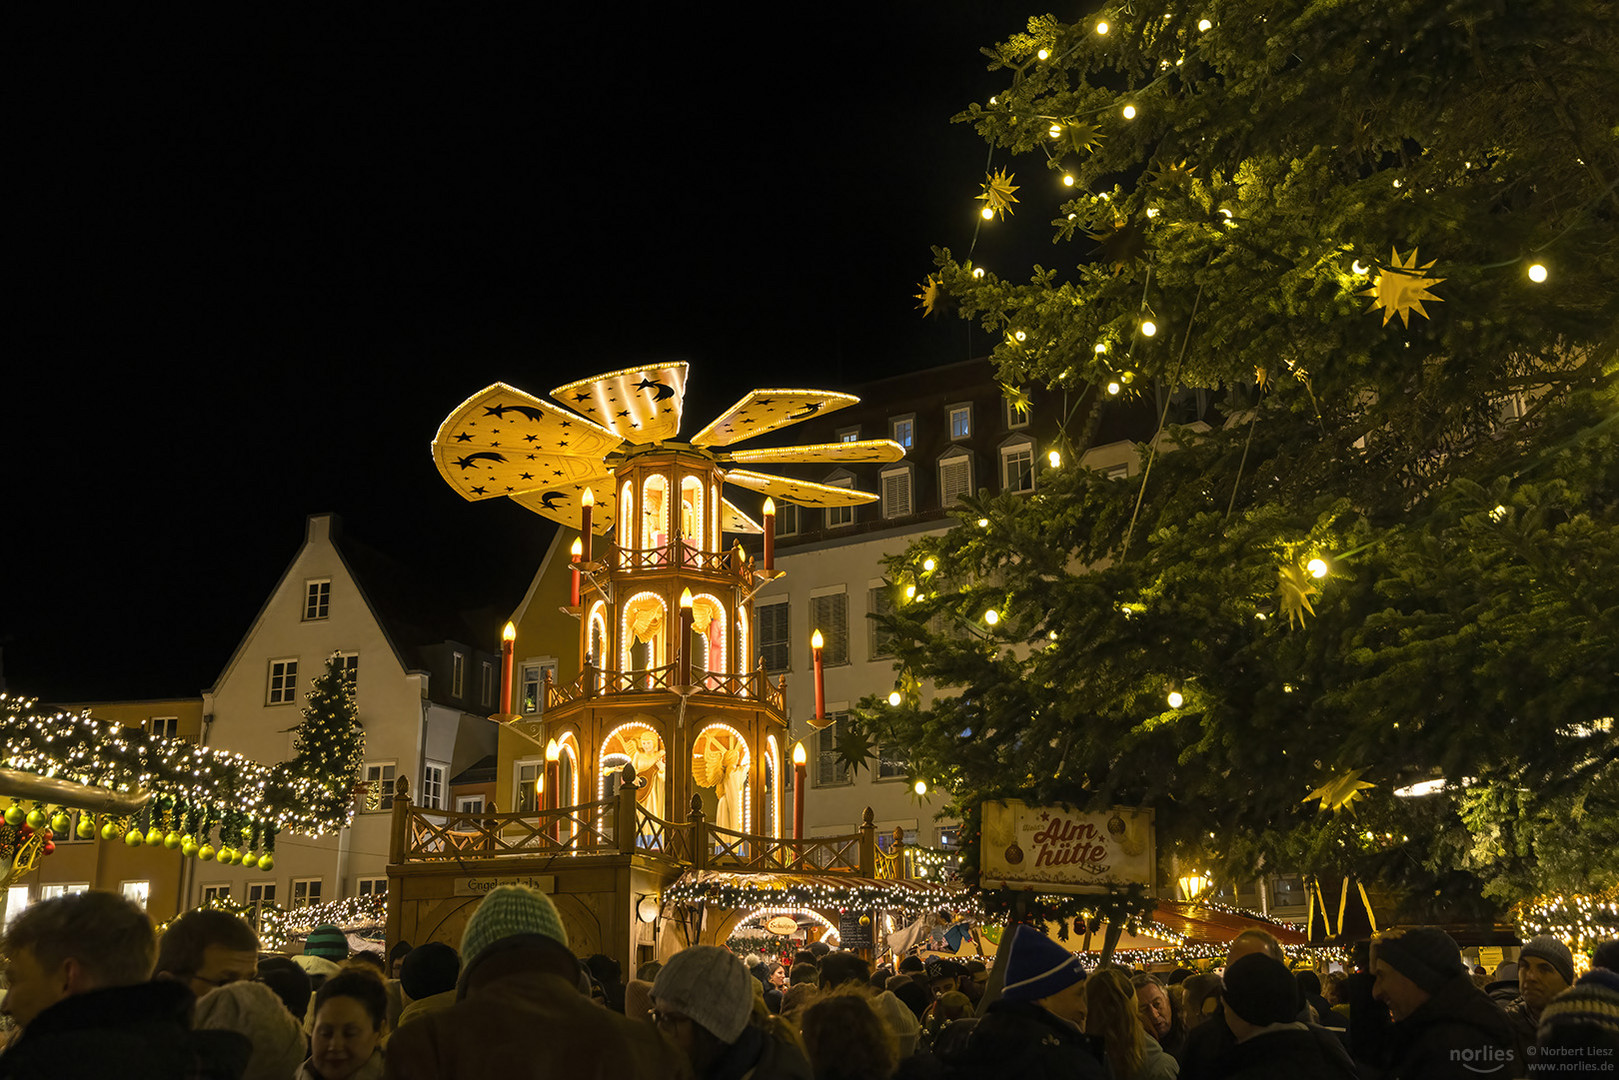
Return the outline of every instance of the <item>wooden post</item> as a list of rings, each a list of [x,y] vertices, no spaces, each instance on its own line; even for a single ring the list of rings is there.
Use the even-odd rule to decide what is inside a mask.
[[[862,877],[871,878],[875,877],[876,849],[874,815],[873,809],[869,805],[864,811],[860,830],[859,853],[859,873]]]
[[[620,782],[617,793],[617,803],[614,808],[615,822],[614,834],[618,851],[623,854],[632,854],[637,850],[638,826],[636,810],[638,785],[636,772],[632,763],[626,762],[620,774]]]
[[[691,826],[692,857],[692,870],[699,871],[706,869],[708,858],[708,839],[704,813],[701,808],[701,797],[695,793],[691,797],[688,819]]]
[[[404,863],[409,840],[408,833],[411,808],[408,779],[402,775],[396,779],[392,814],[389,850],[389,886],[386,892],[385,923],[386,940],[398,942],[404,938],[403,915],[403,895],[402,879],[397,869]]]
[[[889,855],[892,860],[894,880],[906,880],[909,876],[905,862],[904,851],[905,847],[903,826],[896,826],[893,832]]]

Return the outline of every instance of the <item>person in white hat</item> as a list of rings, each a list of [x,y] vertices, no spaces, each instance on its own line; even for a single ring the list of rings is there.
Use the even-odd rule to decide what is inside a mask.
[[[658,973],[651,992],[654,1023],[674,1047],[683,1054],[697,1080],[730,1080],[747,1076],[783,1080],[811,1080],[810,1064],[790,1027],[769,1013],[761,997],[753,992],[757,982],[731,950],[715,946],[693,946],[671,957]]]

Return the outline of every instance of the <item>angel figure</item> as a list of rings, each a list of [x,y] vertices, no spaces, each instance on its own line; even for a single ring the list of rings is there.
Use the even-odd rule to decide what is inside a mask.
[[[693,777],[699,787],[713,787],[717,800],[714,822],[716,826],[740,832],[744,830],[744,790],[747,772],[744,761],[744,749],[739,741],[721,732],[709,732],[705,748],[693,755]]]
[[[638,746],[630,755],[636,774],[645,781],[637,794],[638,800],[647,813],[655,817],[664,818],[664,786],[662,780],[663,768],[666,752],[661,746],[658,736],[650,730],[644,730],[640,736]]]

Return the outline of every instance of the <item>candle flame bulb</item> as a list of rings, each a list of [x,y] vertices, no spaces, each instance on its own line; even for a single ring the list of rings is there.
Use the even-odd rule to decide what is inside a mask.
[[[807,757],[802,741],[795,743],[793,751],[793,763],[798,766],[806,765]]]
[[[822,634],[818,629],[813,632],[811,642],[813,650],[821,650],[824,646],[824,639]]]
[[[582,554],[583,545],[581,539],[575,538],[570,548],[570,553],[573,561],[578,561]]]
[[[691,609],[693,605],[693,597],[689,589],[684,589],[679,600],[679,606],[683,609]]]
[[[763,514],[773,516],[776,512],[776,508],[772,498],[767,497],[764,503],[763,510]]]
[[[560,747],[558,743],[555,739],[549,740],[545,749],[545,757],[548,762],[555,762],[559,760],[560,756]]]
[[[584,489],[580,501],[582,506],[594,506],[595,502],[594,496],[591,488],[587,486]]]
[[[503,641],[514,641],[517,635],[516,629],[513,623],[509,621],[505,624],[502,634]]]

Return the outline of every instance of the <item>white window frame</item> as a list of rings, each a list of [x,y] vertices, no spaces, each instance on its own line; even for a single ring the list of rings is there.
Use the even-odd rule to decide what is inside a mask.
[[[938,475],[940,505],[942,509],[953,509],[961,497],[973,495],[975,489],[974,482],[974,455],[964,448],[957,446],[939,457],[936,463],[936,468]],[[956,466],[959,462],[966,470],[966,485],[954,498],[949,496],[945,475],[945,468]]]
[[[535,782],[543,779],[545,762],[543,757],[521,758],[513,762],[513,777],[512,800],[513,813],[537,813],[544,802]],[[534,806],[525,808],[523,797],[525,779],[524,775],[525,769],[533,769],[533,778],[528,781],[534,794]]]
[[[351,689],[357,690],[358,667],[359,657],[358,652],[339,652],[337,670],[340,678],[349,684]]]
[[[1033,410],[1032,406],[1027,412],[1020,412],[1009,399],[1002,397],[1002,411],[1006,426],[1009,431],[1021,430],[1029,427],[1032,422]]]
[[[795,504],[782,501],[776,505],[776,537],[796,536],[800,532],[802,509]]]
[[[232,899],[233,888],[230,882],[211,882],[199,885],[199,906],[207,906],[210,900],[216,897],[228,900]]]
[[[90,885],[87,881],[80,883],[59,883],[41,884],[39,897],[41,901],[82,893],[90,890]]]
[[[147,734],[155,737],[170,738],[176,738],[178,734],[178,716],[148,716],[145,727]]]
[[[841,666],[850,663],[849,636],[849,599],[846,584],[822,587],[812,590],[810,598],[810,637],[816,629],[822,631],[823,641],[822,661],[825,667]],[[836,610],[839,605],[835,603],[826,606],[831,609],[827,618],[823,620],[817,615],[818,601],[841,599],[842,617],[840,626],[836,620]],[[807,670],[813,670],[813,652],[809,636],[805,639]],[[837,651],[841,645],[841,655]]]
[[[827,529],[845,528],[854,525],[856,517],[856,506],[827,506],[824,511],[825,525]],[[827,481],[828,486],[853,490],[853,478],[848,476],[841,476]]]
[[[143,911],[148,909],[150,900],[150,891],[151,883],[149,879],[135,879],[120,881],[120,894],[125,898],[137,904]]]
[[[452,651],[451,696],[457,699],[465,698],[466,655],[459,651]]]
[[[911,413],[890,418],[889,424],[891,440],[902,446],[908,455],[915,449],[916,433],[916,413]],[[902,430],[905,436],[901,438]]]
[[[793,654],[792,643],[790,599],[786,598],[755,602],[754,617],[757,636],[757,654],[764,659],[763,670],[771,675],[792,671],[791,658]],[[779,608],[784,612],[781,622],[785,624],[782,637],[767,639],[765,610]],[[772,653],[766,650],[778,650],[782,663],[778,666],[771,666]]]
[[[486,708],[492,708],[494,701],[494,672],[493,665],[489,660],[481,661],[481,707]]]
[[[302,621],[319,621],[328,619],[330,614],[330,601],[331,581],[330,577],[320,579],[306,579],[305,586],[304,611]]]
[[[371,895],[386,895],[387,891],[388,880],[387,876],[369,876],[357,878],[355,884],[355,895],[359,897]]]
[[[261,915],[264,904],[276,904],[277,884],[275,880],[247,882],[245,901],[252,908],[247,920],[257,929],[262,925]]]
[[[1100,470],[1104,478],[1109,480],[1122,479],[1127,479],[1130,474],[1130,467],[1128,463],[1119,463],[1114,465],[1108,466]]]
[[[859,441],[860,437],[860,428],[857,426],[837,429],[835,436],[837,442],[844,443]]]
[[[315,906],[323,902],[323,878],[322,877],[292,878],[290,882],[289,896],[292,909]],[[300,886],[303,886],[303,895],[300,899]]]
[[[946,410],[947,420],[947,432],[951,442],[958,442],[972,438],[973,432],[972,403],[958,403],[948,406]],[[961,418],[963,431],[957,432],[957,418]]]
[[[361,777],[369,784],[383,784],[383,789],[377,809],[371,809],[369,795],[362,803],[361,812],[376,813],[392,812],[395,783],[398,772],[398,759],[379,760],[365,762],[362,767]]]
[[[883,469],[880,474],[880,499],[882,516],[887,520],[912,516],[916,510],[915,487],[915,471],[913,465],[902,463]],[[895,481],[892,496],[890,491],[891,481]],[[903,486],[903,500],[899,495]],[[903,477],[903,485],[897,482]]]
[[[487,796],[480,794],[478,795],[455,796],[455,810],[459,813],[484,813],[487,800]]]
[[[999,482],[1002,491],[1023,494],[1033,493],[1037,488],[1036,447],[1032,439],[1025,437],[1015,437],[1004,442],[998,447],[997,454],[999,465]],[[1013,459],[1026,454],[1028,457],[1027,487],[1013,487],[1010,467]]]
[[[555,657],[532,657],[524,660],[520,665],[521,687],[517,711],[523,714],[539,716],[543,715],[545,706],[543,698],[544,674],[548,669],[552,677],[552,685],[557,684],[558,662]]]
[[[297,685],[299,662],[297,656],[269,659],[269,672],[267,682],[266,701],[268,705],[278,705],[295,704],[297,695]]]
[[[444,809],[447,765],[442,762],[424,762],[420,786],[421,804],[424,808]]]

